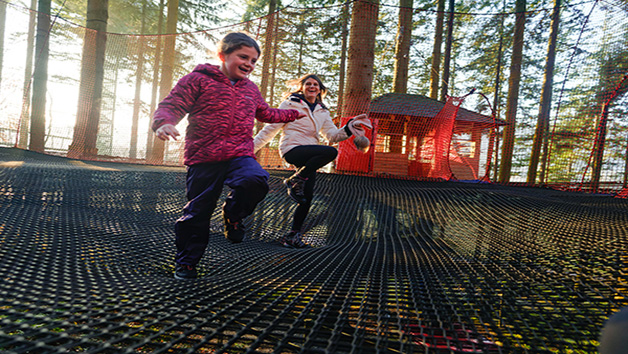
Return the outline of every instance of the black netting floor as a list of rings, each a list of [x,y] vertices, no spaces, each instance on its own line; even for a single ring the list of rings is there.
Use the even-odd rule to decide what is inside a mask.
[[[282,248],[276,240],[288,230],[293,205],[280,182],[287,172],[271,172],[271,192],[247,221],[251,238],[236,246],[223,239],[219,207],[213,217],[211,242],[200,265],[201,279],[181,282],[172,278],[174,245],[173,224],[185,202],[183,169],[71,160],[2,147],[0,151],[0,351],[4,353],[392,353],[595,353],[600,330],[609,315],[628,304],[628,200],[569,192],[485,184],[423,182],[339,175],[321,175],[307,227],[308,241],[317,247],[306,251]]]

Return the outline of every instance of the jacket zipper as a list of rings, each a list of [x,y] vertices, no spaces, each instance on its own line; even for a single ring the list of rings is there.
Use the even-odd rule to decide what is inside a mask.
[[[224,134],[227,134],[227,132],[231,132],[233,129],[235,117],[235,99],[236,93],[234,85],[230,85],[231,93],[232,91],[231,98],[232,104],[229,106],[231,106],[230,119],[229,130]],[[226,139],[222,139],[222,149],[223,157],[225,154],[225,143]]]

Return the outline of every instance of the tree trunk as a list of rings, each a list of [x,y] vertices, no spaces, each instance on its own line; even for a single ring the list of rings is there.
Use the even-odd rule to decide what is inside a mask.
[[[443,74],[441,91],[440,100],[446,102],[449,89],[450,63],[451,59],[451,55],[453,43],[453,32],[454,18],[455,0],[449,0],[449,14],[446,45],[443,67]]]
[[[493,103],[494,114],[496,119],[500,119],[501,115],[501,103],[500,99],[501,93],[501,83],[502,61],[503,50],[504,32],[504,16],[500,14],[499,38],[497,58]],[[499,161],[499,127],[496,127],[494,137],[494,150],[493,176],[498,177],[499,165],[497,162]],[[506,0],[504,0],[503,7],[505,13],[506,11]]]
[[[267,18],[265,37],[265,42],[263,48],[263,53],[262,57],[263,61],[262,68],[261,81],[259,86],[262,97],[266,100],[268,91],[271,64],[272,60],[273,39],[275,31],[274,32],[275,24],[276,0],[269,0],[269,8]],[[256,132],[261,130],[264,124],[263,122],[256,120],[255,123],[255,130]]]
[[[553,75],[555,63],[557,38],[560,19],[560,14],[561,0],[555,0],[553,11],[551,17],[551,25],[548,44],[548,50],[544,75],[539,112],[533,143],[529,167],[527,177],[527,183],[536,184],[537,171],[541,149],[543,149],[543,160],[540,178],[540,182],[543,183],[545,179],[545,167],[549,130],[553,80]]]
[[[395,52],[395,60],[393,86],[393,92],[398,93],[406,93],[407,89],[409,58],[410,47],[411,43],[413,8],[413,0],[400,0],[399,19]]]
[[[499,98],[501,94],[501,83],[502,61],[503,50],[504,32],[504,16],[500,14],[499,38],[496,68],[495,83],[494,88],[493,107],[495,111],[495,117],[499,119],[501,111],[500,107],[501,103]],[[506,12],[506,5],[504,0],[504,12]]]
[[[140,36],[138,36],[138,46],[136,70],[135,91],[133,110],[131,133],[130,148],[129,157],[132,159],[137,159],[138,126],[141,103],[141,89],[144,65],[145,37],[141,36],[145,33],[146,9],[146,0],[142,0],[142,6],[141,23]]]
[[[156,42],[154,55],[155,61],[153,68],[151,99],[149,111],[150,112],[149,116],[151,119],[149,119],[147,140],[146,149],[146,160],[152,160],[154,139],[154,132],[152,131],[152,118],[157,106],[159,83],[159,73],[161,66],[162,40],[163,28],[163,12],[165,0],[160,0],[158,24],[158,36],[156,36]]]
[[[45,113],[47,86],[49,47],[48,37],[50,28],[50,18],[51,0],[38,0],[38,6],[37,23],[36,46],[37,59],[33,74],[33,86],[31,110],[31,123],[29,149],[38,152],[44,152],[45,138]]]
[[[6,19],[6,13],[7,3],[5,2],[0,2],[0,85],[2,81],[3,62],[4,44],[5,31]]]
[[[602,110],[596,126],[596,137],[594,143],[593,151],[591,188],[593,192],[597,192],[600,182],[601,171],[603,163],[603,159],[607,130],[608,117],[611,101],[609,98],[602,106]]]
[[[166,31],[167,35],[165,39],[163,64],[160,83],[159,96],[159,101],[163,100],[169,93],[173,85],[173,77],[175,54],[176,36],[175,36],[178,19],[178,10],[179,0],[169,0],[167,7],[168,11],[166,23]],[[164,162],[165,141],[158,139],[154,139],[153,148],[153,152],[150,163],[159,164]]]
[[[521,72],[522,57],[525,23],[526,0],[516,0],[516,15],[515,30],[513,40],[513,47],[509,81],[509,89],[507,101],[506,115],[505,119],[508,124],[505,127],[503,134],[502,151],[500,164],[499,179],[499,183],[506,183],[510,181],[514,145],[516,122],[516,114],[518,103],[519,88]]]
[[[271,52],[273,48],[273,39],[275,23],[276,0],[270,0],[266,26],[265,39],[262,58],[263,58],[262,74],[261,78],[260,87],[260,91],[264,99],[268,98],[267,97],[268,87],[270,66],[272,57]]]
[[[593,191],[597,191],[600,185],[606,139],[608,127],[608,119],[610,107],[615,99],[622,96],[628,92],[628,74],[624,74],[623,78],[619,82],[615,87],[607,86],[616,80],[611,79],[614,76],[612,72],[617,72],[618,63],[616,61],[607,65],[603,65],[600,76],[601,86],[601,91],[599,95],[600,107],[600,116],[596,124],[596,135],[592,151],[592,166],[591,187]],[[624,56],[621,52],[618,57]]]
[[[87,6],[87,27],[84,40],[83,47],[79,93],[79,103],[74,131],[73,141],[68,150],[68,157],[77,158],[96,156],[98,152],[96,146],[101,108],[104,74],[104,68],[106,41],[106,33],[108,14],[108,0],[89,0]]]
[[[627,134],[626,141],[626,149],[624,154],[625,158],[624,174],[623,183],[622,187],[625,189],[628,188],[628,136]]]
[[[276,24],[274,27],[274,36],[275,40],[273,44],[272,57],[272,65],[269,85],[270,89],[268,101],[269,104],[273,105],[275,93],[274,91],[275,85],[276,73],[278,64],[277,61],[277,56],[279,44],[279,38],[278,40],[279,30],[279,13],[277,13]]]
[[[379,0],[354,1],[353,5],[348,56],[347,83],[345,93],[345,97],[342,111],[344,116],[351,116],[367,112],[370,104],[372,91],[374,57],[375,41],[378,18]]]
[[[31,92],[31,81],[33,73],[33,57],[35,37],[36,15],[35,11],[30,11],[26,47],[27,45],[26,55],[22,102],[23,105],[20,118],[19,137],[17,146],[21,148],[26,148],[28,144],[29,119]],[[30,8],[33,9],[37,6],[37,0],[31,0]]]
[[[341,37],[341,48],[340,55],[339,76],[338,90],[337,104],[337,110],[336,115],[340,117],[343,113],[344,92],[345,84],[345,73],[347,54],[348,25],[349,17],[349,3],[345,3],[342,9],[341,14],[341,22],[342,26]]]
[[[297,77],[303,76],[302,75],[303,57],[306,46],[305,45],[306,37],[305,39],[306,29],[305,25],[297,25],[297,31],[299,35],[299,44],[297,64]],[[299,16],[301,17],[299,22],[303,23],[303,15]]]
[[[440,72],[441,52],[443,32],[445,0],[438,0],[437,16],[434,39],[434,43],[432,57],[430,81],[430,92],[429,96],[434,99],[437,99],[440,80]]]

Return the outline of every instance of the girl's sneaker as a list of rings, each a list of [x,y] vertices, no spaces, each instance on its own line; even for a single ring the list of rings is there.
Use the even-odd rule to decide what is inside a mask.
[[[196,266],[186,265],[177,264],[176,263],[175,268],[174,278],[179,280],[194,279],[197,277],[197,271],[195,267]]]
[[[312,247],[304,242],[303,242],[301,233],[297,231],[291,231],[286,235],[281,238],[279,242],[285,247],[292,248],[310,248]]]
[[[231,222],[223,213],[223,217],[225,224],[224,234],[226,238],[233,243],[241,243],[245,238],[246,234],[246,230],[244,226],[241,221]]]

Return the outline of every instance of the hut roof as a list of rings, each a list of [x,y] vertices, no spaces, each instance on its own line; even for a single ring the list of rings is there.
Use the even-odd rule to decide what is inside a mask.
[[[434,118],[441,110],[445,104],[444,102],[421,95],[394,93],[389,93],[378,97],[373,100],[370,105],[369,113],[390,114],[405,116],[410,116],[424,118]],[[506,125],[505,121],[498,119],[494,122],[492,117],[465,109],[466,108],[460,107],[455,121],[489,124]]]

